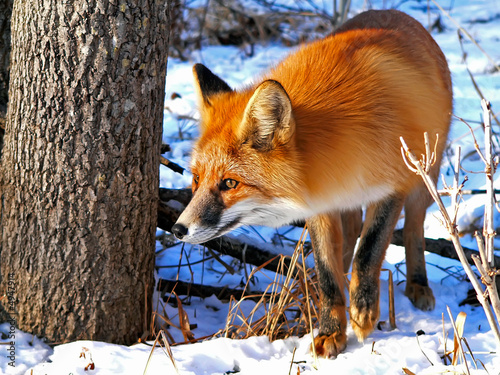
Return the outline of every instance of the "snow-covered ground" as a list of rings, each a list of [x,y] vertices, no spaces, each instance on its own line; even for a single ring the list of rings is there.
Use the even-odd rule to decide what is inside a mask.
[[[358,343],[349,326],[347,349],[334,360],[321,359],[316,364],[309,352],[311,335],[270,342],[267,337],[254,337],[243,340],[217,338],[192,344],[172,346],[173,361],[160,347],[155,349],[149,361],[151,346],[140,344],[128,347],[99,342],[79,341],[51,348],[38,338],[16,330],[14,349],[8,337],[11,328],[8,323],[0,325],[0,374],[143,374],[147,368],[147,374],[175,374],[174,360],[179,374],[299,374],[329,373],[352,374],[402,374],[405,368],[416,374],[467,373],[464,365],[446,366],[441,358],[445,343],[448,350],[453,347],[453,331],[447,311],[448,306],[455,318],[461,310],[467,314],[464,335],[474,355],[474,360],[468,355],[468,367],[471,374],[500,374],[500,353],[481,308],[457,305],[466,297],[468,286],[459,263],[433,254],[426,256],[430,283],[436,297],[435,311],[425,313],[414,308],[404,295],[404,275],[404,249],[390,245],[384,267],[394,273],[397,329],[390,331],[374,331],[364,343]],[[164,142],[173,146],[168,158],[184,167],[188,166],[190,149],[197,134],[196,123],[178,116],[196,117],[195,105],[196,100],[192,84],[191,68],[193,63],[202,62],[234,87],[247,83],[260,72],[290,52],[289,48],[273,44],[255,47],[255,55],[251,58],[236,47],[209,46],[194,54],[190,62],[168,59],[167,94],[164,131]],[[230,276],[219,262],[213,260],[178,268],[178,264],[194,263],[206,257],[200,247],[179,245],[166,249],[158,242],[157,264],[159,277],[234,288],[246,282],[245,276],[252,271],[248,265],[246,270],[234,263],[237,273]],[[455,105],[454,113],[476,126],[481,119],[480,100],[467,71],[457,34],[457,25],[430,3],[432,23],[439,14],[446,31],[432,34],[444,51],[453,74]],[[450,11],[451,18],[466,29],[495,62],[500,63],[500,1],[445,0],[438,3]],[[192,298],[184,305],[196,338],[210,335],[225,327],[229,305],[211,297],[204,300]],[[467,37],[464,41],[468,66],[483,94],[492,104],[495,113],[500,107],[500,73],[495,71],[492,63]],[[398,9],[405,11],[427,26],[429,21],[428,1],[352,1],[351,14],[359,12],[369,4],[377,9],[399,4]],[[279,233],[298,240],[300,229],[243,228],[232,234],[272,243]],[[459,216],[459,226],[465,230],[473,223],[480,223],[482,216],[481,196],[464,197]],[[466,126],[455,120],[450,136],[451,150],[460,144],[464,156],[474,149]],[[191,175],[180,176],[162,166],[160,179],[162,187],[185,187],[191,183]],[[447,237],[439,223],[437,209],[432,205],[426,220],[426,237]],[[387,273],[383,271],[381,289],[381,320],[388,320]],[[268,271],[256,275],[252,288],[263,291],[274,276]],[[469,156],[463,163],[467,170],[482,171],[484,167],[476,156]],[[483,188],[484,174],[470,174],[466,188]],[[444,160],[442,172],[449,183],[451,154]],[[177,309],[167,304],[163,308],[175,323]],[[169,331],[177,342],[183,341],[181,332],[172,327]],[[254,306],[254,302],[246,301],[241,307],[247,314]],[[462,238],[466,246],[475,247],[471,237],[467,235]],[[292,247],[276,245],[278,251],[290,253]],[[179,93],[181,98],[171,99],[171,93]],[[482,144],[481,131],[477,131],[478,143]],[[226,256],[222,259],[231,265],[232,259]],[[94,362],[95,368],[84,370],[89,364]],[[417,336],[418,331],[426,332]]]

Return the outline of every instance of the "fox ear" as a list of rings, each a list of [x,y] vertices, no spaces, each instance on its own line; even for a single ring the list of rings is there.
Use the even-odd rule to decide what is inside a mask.
[[[204,103],[209,105],[211,104],[209,99],[212,95],[223,92],[231,92],[232,90],[227,83],[220,78],[214,74],[207,68],[201,64],[195,64],[193,68],[193,73],[199,96],[203,99]]]
[[[292,107],[291,102],[285,90],[279,82],[272,80],[266,80],[258,86],[248,103],[245,110],[243,122],[240,131],[240,138],[245,142],[251,142],[253,147],[262,151],[269,151],[280,145],[287,143],[291,138],[294,132],[294,121],[292,117]]]

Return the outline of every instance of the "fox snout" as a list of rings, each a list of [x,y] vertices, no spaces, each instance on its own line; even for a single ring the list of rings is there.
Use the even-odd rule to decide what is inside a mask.
[[[222,198],[221,193],[210,187],[200,187],[194,194],[192,200],[181,214],[177,221],[172,227],[172,233],[180,240],[194,244],[199,244],[220,236],[224,234],[238,226],[241,218],[241,216],[228,210]]]
[[[177,222],[173,225],[171,231],[177,239],[187,243],[196,244],[202,243],[214,238],[217,236],[217,225],[209,225],[200,223],[199,218],[192,220],[186,219],[186,215],[181,215]]]

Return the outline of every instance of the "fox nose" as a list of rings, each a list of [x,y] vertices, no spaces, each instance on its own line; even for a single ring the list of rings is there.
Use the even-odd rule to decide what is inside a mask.
[[[188,233],[188,228],[182,224],[178,223],[177,223],[172,226],[172,232],[175,236],[177,238],[180,240],[182,240],[184,236]]]

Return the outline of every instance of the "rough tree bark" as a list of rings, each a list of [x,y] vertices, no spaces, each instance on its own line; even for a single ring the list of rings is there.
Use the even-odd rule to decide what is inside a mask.
[[[20,329],[42,336],[53,342],[87,339],[129,344],[137,340],[145,331],[151,314],[151,298],[154,285],[154,250],[159,177],[158,178],[169,25],[168,1],[142,0],[127,2],[103,0],[77,0],[70,2],[47,0],[15,1],[12,17],[12,42],[9,103],[2,170],[0,226],[1,291],[9,291],[2,303]]]
[[[10,22],[12,10],[13,0],[3,0],[0,4],[0,156],[1,156],[3,144],[8,97],[9,67],[10,43]]]

